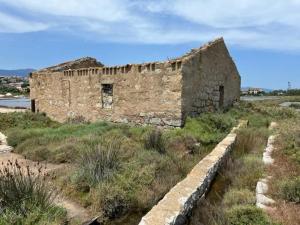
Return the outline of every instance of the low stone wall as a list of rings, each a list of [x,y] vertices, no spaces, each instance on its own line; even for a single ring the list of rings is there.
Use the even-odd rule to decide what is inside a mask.
[[[276,202],[274,200],[269,197],[267,197],[269,186],[268,184],[271,177],[267,176],[264,176],[266,177],[261,179],[257,182],[256,191],[256,207],[268,210],[272,209],[272,205]],[[263,162],[265,166],[269,166],[273,164],[274,160],[271,155],[275,148],[274,143],[275,143],[276,135],[270,135],[268,139],[267,145],[263,154]],[[278,125],[276,122],[272,122],[269,128],[270,131],[274,131]]]
[[[189,214],[199,198],[203,196],[207,191],[210,185],[222,163],[232,148],[236,140],[236,129],[246,123],[242,121],[239,126],[231,131],[223,141],[218,144],[210,154],[209,154],[195,166],[185,179],[180,182],[169,191],[162,200],[147,213],[142,219],[139,225],[179,225],[184,224],[188,215]]]

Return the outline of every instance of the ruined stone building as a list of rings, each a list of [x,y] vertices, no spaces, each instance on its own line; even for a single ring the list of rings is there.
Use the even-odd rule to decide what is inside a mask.
[[[155,62],[139,64],[129,64],[122,66],[115,66],[107,67],[91,58],[85,58],[51,67],[34,72],[30,75],[31,98],[32,110],[38,112],[44,112],[52,119],[63,122],[70,118],[83,117],[87,120],[92,121],[102,120],[114,122],[176,126],[182,126],[186,117],[198,115],[204,112],[210,112],[223,108],[230,107],[234,102],[239,100],[240,92],[240,77],[234,62],[230,56],[223,39],[221,38],[209,43],[198,49],[194,49],[189,53],[178,58],[162,62]]]

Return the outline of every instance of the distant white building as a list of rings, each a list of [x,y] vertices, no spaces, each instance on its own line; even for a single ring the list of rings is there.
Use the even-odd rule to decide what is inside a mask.
[[[241,90],[242,95],[258,95],[263,93],[264,92],[263,89],[259,88],[245,88]]]
[[[23,82],[17,82],[13,83],[9,83],[8,85],[17,89],[21,91],[23,90],[22,86]]]

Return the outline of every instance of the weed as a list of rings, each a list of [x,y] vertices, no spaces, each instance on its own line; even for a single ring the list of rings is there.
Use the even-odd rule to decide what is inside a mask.
[[[284,199],[291,202],[300,203],[300,177],[295,177],[297,178],[291,178],[280,182],[279,185],[280,196]]]
[[[77,163],[78,167],[77,180],[82,181],[86,181],[90,186],[94,186],[94,185],[99,183],[106,179],[110,178],[115,171],[119,168],[120,164],[119,159],[120,159],[119,155],[121,146],[119,141],[115,140],[110,140],[108,141],[104,141],[95,148],[89,149],[83,152],[79,155],[79,159]]]
[[[19,112],[15,112],[13,113],[9,113],[1,114],[0,118],[1,130],[2,132],[12,128],[26,129],[31,128],[37,128],[54,127],[58,127],[59,123],[53,121],[41,113],[35,113],[27,112],[23,113]]]
[[[161,130],[157,129],[154,129],[147,135],[144,141],[144,145],[146,149],[151,150],[151,149],[155,150],[160,153],[162,154],[166,152],[165,141],[162,134]]]
[[[238,156],[242,156],[248,153],[253,152],[262,152],[267,141],[269,132],[266,128],[256,129],[258,128],[243,128],[238,131],[237,140],[237,141],[235,145],[236,151],[233,153]]]
[[[29,169],[29,165],[25,168],[19,165],[18,161],[13,162],[9,161],[0,171],[0,200],[1,198],[0,207],[3,212],[0,217],[0,221],[4,221],[10,219],[10,224],[19,224],[18,221],[33,219],[37,222],[41,219],[49,218],[49,221],[56,220],[56,216],[64,217],[65,213],[58,207],[54,206],[53,201],[56,196],[55,192],[51,189],[46,181],[46,175],[41,166],[37,166],[36,171]],[[42,214],[38,216],[36,213],[38,211]]]
[[[272,224],[262,210],[257,208],[254,206],[235,206],[226,211],[227,224],[230,225],[270,225]]]
[[[289,106],[296,109],[300,109],[300,104],[293,103]]]
[[[255,205],[256,200],[255,196],[253,192],[247,189],[231,189],[227,192],[226,192],[223,198],[222,204],[227,208],[229,208],[235,205]]]

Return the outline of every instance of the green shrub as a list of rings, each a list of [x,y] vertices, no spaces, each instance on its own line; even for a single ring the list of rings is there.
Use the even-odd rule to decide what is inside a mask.
[[[247,189],[230,189],[230,190],[226,192],[223,198],[223,200],[222,202],[224,206],[228,208],[233,206],[236,205],[255,205],[256,201],[256,198],[253,192]]]
[[[186,123],[183,129],[182,130],[184,133],[192,135],[199,141],[203,144],[210,144],[219,142],[225,135],[226,133],[230,131],[234,124],[234,119],[229,115],[225,114],[213,113],[208,113],[200,116],[196,118],[187,118]]]
[[[300,109],[300,104],[293,103],[289,106],[296,109]]]
[[[227,224],[230,225],[270,225],[272,224],[262,210],[257,208],[254,206],[235,206],[226,211],[225,215],[227,220]]]
[[[44,114],[40,113],[22,112],[16,112],[12,113],[8,113],[0,114],[0,117],[1,131],[5,131],[11,128],[17,128],[21,129],[36,128],[55,127],[59,127],[59,123],[55,122],[50,119]]]
[[[8,131],[7,136],[8,136],[7,141],[10,146],[15,147],[17,146],[26,140],[34,137],[38,137],[40,133],[35,130],[30,130],[32,129],[27,130],[23,130],[18,128],[15,128]]]
[[[175,140],[181,137],[183,138],[188,136],[191,137],[203,145],[208,145],[215,144],[222,140],[235,124],[236,122],[235,117],[231,115],[232,111],[227,113],[204,113],[197,117],[193,118],[188,117],[185,122],[184,128],[180,129],[174,129],[166,132],[166,136],[169,141]]]
[[[98,213],[101,212],[104,218],[102,219],[113,219],[118,218],[125,214],[128,210],[129,209],[130,199],[129,201],[130,196],[121,187],[117,185],[112,185],[109,183],[105,183],[105,182],[101,184],[97,187],[97,188],[93,194],[96,204],[94,204],[94,208],[93,210]]]
[[[161,130],[157,129],[155,129],[146,135],[144,142],[144,145],[146,149],[151,150],[153,149],[162,154],[166,152],[165,141],[162,134]]]
[[[300,177],[295,177],[297,178],[291,178],[283,181],[279,183],[279,188],[281,197],[286,200],[289,201],[297,203],[300,203]]]

